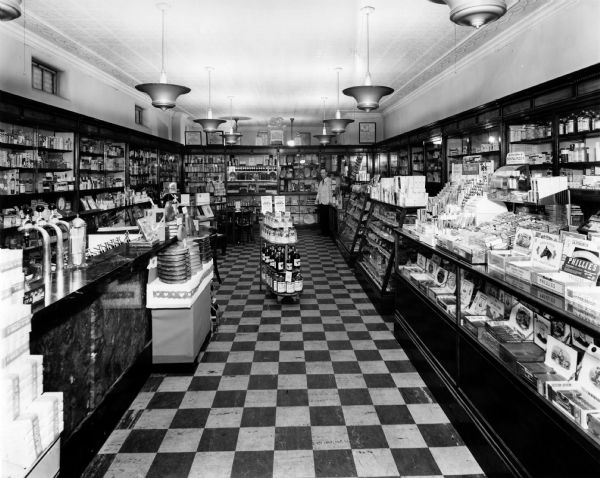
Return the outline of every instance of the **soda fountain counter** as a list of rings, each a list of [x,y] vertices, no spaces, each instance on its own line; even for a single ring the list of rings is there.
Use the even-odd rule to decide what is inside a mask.
[[[45,390],[64,393],[64,429],[61,442],[61,476],[78,476],[97,451],[148,377],[151,367],[151,337],[150,314],[146,307],[146,288],[149,260],[159,252],[175,242],[176,238],[144,248],[124,244],[89,259],[87,267],[52,275],[51,280],[42,285],[46,297],[32,308],[30,353],[44,356],[43,381]]]

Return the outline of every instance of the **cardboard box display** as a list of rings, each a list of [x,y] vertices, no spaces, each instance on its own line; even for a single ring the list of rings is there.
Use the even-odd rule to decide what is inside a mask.
[[[485,330],[485,323],[490,319],[485,316],[473,316],[465,315],[462,319],[462,326],[479,340],[481,339],[481,335]]]
[[[551,334],[551,321],[548,319],[538,314],[534,314],[534,343],[540,347],[545,350],[547,349],[547,339]]]
[[[548,397],[556,407],[572,419],[580,426],[586,430],[588,427],[588,414],[600,411],[600,351],[596,345],[590,345],[583,357],[579,374],[576,380],[547,382],[547,387]]]
[[[508,326],[519,333],[523,338],[523,340],[533,340],[533,330],[534,324],[533,315],[533,311],[524,305],[519,303],[512,308],[508,322]]]
[[[535,237],[532,242],[531,255],[531,260],[524,260],[519,257],[515,257],[507,261],[506,269],[506,273],[516,277],[530,283],[534,272],[547,272],[558,271],[561,263],[562,251],[563,247],[562,243],[541,237]]]
[[[541,362],[525,362],[521,363],[519,362],[516,366],[516,373],[520,376],[529,384],[538,391],[541,395],[545,395],[546,382],[551,381],[561,381],[566,379],[558,374],[550,367]]]
[[[532,283],[537,286],[549,291],[562,297],[564,297],[566,292],[567,287],[577,286],[578,284],[577,280],[572,275],[562,271],[553,272],[547,271],[534,271],[532,275]]]
[[[517,371],[517,363],[525,363],[536,362],[541,363],[545,357],[545,350],[532,342],[522,342],[518,343],[508,343],[500,345],[500,357],[508,367],[516,373]]]
[[[516,251],[508,249],[502,250],[491,250],[487,251],[487,261],[488,267],[492,267],[500,272],[504,273],[506,268],[507,263],[512,259],[522,257],[529,257]]]

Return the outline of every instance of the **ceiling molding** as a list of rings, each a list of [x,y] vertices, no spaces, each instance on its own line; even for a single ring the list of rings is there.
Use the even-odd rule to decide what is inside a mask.
[[[528,15],[501,32],[490,41],[488,41],[468,55],[446,69],[407,94],[394,103],[384,107],[382,111],[384,118],[393,112],[404,106],[438,85],[446,81],[458,71],[465,69],[482,58],[507,45],[524,32],[566,8],[571,7],[581,0],[566,0],[562,2],[547,2],[543,0],[528,0],[529,3],[537,3],[541,5],[537,11],[537,15]],[[445,61],[454,56],[454,49],[434,63],[431,67]],[[475,38],[472,34],[456,46],[459,48]],[[490,30],[499,20],[484,28]],[[398,89],[394,94],[400,94],[402,90]]]
[[[55,44],[33,32],[27,30],[25,34],[25,44],[35,51],[58,57],[83,72],[88,74],[103,83],[133,98],[135,102],[151,107],[151,100],[144,94],[108,73],[73,54],[67,51],[60,46]],[[10,22],[3,25],[4,31],[11,37],[20,42],[23,42],[24,36],[23,27],[17,23]],[[36,21],[55,31],[54,29],[28,11],[27,16],[35,18]],[[175,107],[176,111],[192,117],[191,113],[181,107]],[[106,63],[106,60],[85,47],[81,46],[92,55]],[[74,41],[58,31],[57,33],[71,41]]]

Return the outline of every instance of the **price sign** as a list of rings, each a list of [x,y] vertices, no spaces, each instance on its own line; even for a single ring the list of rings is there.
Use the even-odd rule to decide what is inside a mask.
[[[261,210],[262,214],[265,214],[273,212],[273,205],[272,196],[261,196]]]
[[[180,203],[181,206],[190,206],[190,194],[181,194]]]
[[[291,282],[292,280],[292,272],[288,271],[286,271],[285,274],[285,282]]]
[[[274,208],[275,212],[285,212],[285,196],[274,196]]]
[[[237,211],[241,211],[241,201],[235,201],[235,210]]]

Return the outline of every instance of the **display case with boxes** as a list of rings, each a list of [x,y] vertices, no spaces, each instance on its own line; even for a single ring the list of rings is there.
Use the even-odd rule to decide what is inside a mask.
[[[63,416],[63,393],[44,391],[43,376],[43,355],[30,355],[31,305],[24,305],[24,297],[23,250],[0,249],[0,273],[3,279],[0,294],[0,303],[4,312],[0,325],[0,419],[2,426],[0,433],[0,467],[3,471],[3,476],[20,477],[29,476],[44,476],[51,477],[58,474],[60,466],[60,434],[64,427]]]
[[[534,215],[502,213],[489,223],[475,227],[483,232],[493,230],[510,244],[506,256],[510,257],[514,248],[520,259],[501,256],[484,265],[473,264],[444,247],[423,242],[414,228],[396,229],[396,335],[408,351],[417,346],[449,385],[452,393],[486,422],[483,427],[496,443],[502,442],[505,450],[513,454],[512,463],[521,470],[535,470],[534,475],[583,476],[600,465],[600,431],[593,371],[597,368],[589,352],[600,339],[600,288],[597,283],[599,269],[597,247],[590,239],[556,234],[549,224]],[[561,453],[565,460],[558,466],[543,462],[548,453]],[[518,436],[506,423],[527,423]],[[540,446],[531,446],[538,436],[554,437]],[[511,272],[520,263],[522,268],[517,275]]]
[[[338,236],[336,240],[342,254],[349,259],[354,259],[358,251],[359,242],[365,230],[365,226],[371,207],[371,203],[368,194],[356,185],[346,203],[345,209],[343,213],[343,219],[339,221]]]

